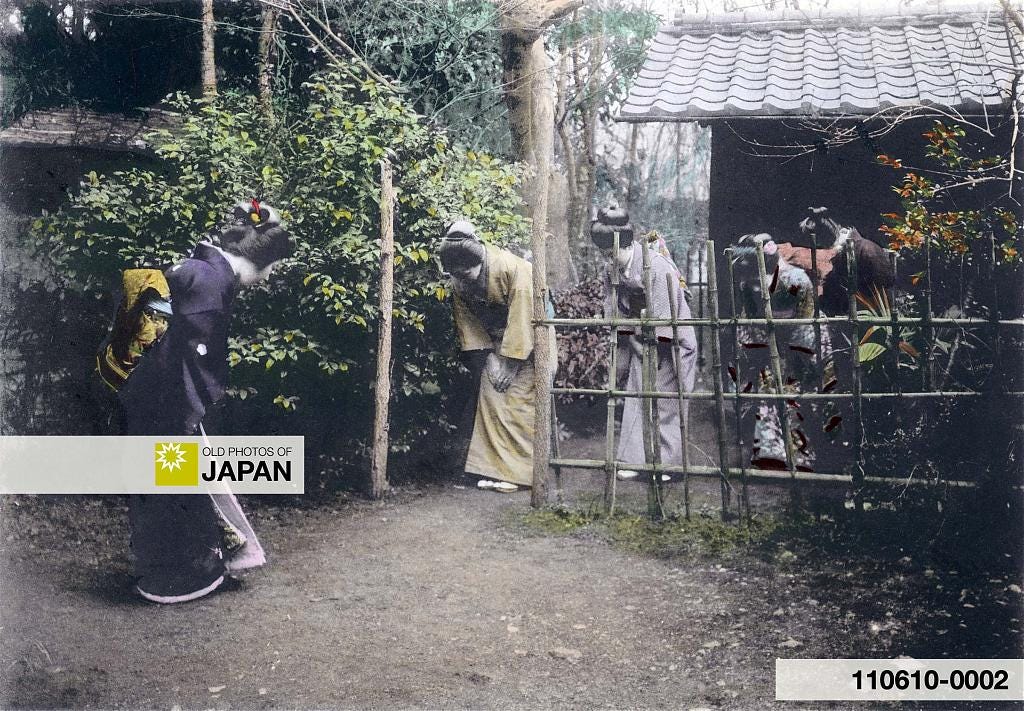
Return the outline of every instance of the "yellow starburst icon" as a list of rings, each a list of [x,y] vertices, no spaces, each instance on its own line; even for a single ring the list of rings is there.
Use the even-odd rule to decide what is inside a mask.
[[[198,486],[199,476],[199,460],[198,443],[178,442],[156,442],[154,452],[155,485],[160,486]]]

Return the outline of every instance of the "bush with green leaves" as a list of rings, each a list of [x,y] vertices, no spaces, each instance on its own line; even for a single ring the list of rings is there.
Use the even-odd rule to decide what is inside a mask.
[[[245,291],[236,304],[231,338],[232,396],[247,401],[234,419],[236,428],[304,433],[314,450],[345,453],[368,434],[377,337],[380,260],[380,161],[386,157],[393,164],[396,196],[392,440],[397,448],[406,447],[444,422],[441,403],[457,371],[446,289],[431,251],[446,222],[459,215],[473,220],[483,240],[503,245],[525,243],[530,228],[519,212],[520,168],[450,143],[445,134],[431,128],[401,99],[370,80],[354,81],[355,67],[336,67],[305,85],[301,102],[273,121],[262,115],[256,97],[227,92],[209,101],[178,95],[170,101],[181,116],[177,126],[148,136],[157,160],[105,175],[90,172],[66,209],[33,222],[33,234],[67,287],[105,295],[116,286],[121,269],[141,265],[165,266],[182,259],[202,236],[215,231],[235,201],[256,197],[280,208],[296,243],[296,254],[267,285]]]

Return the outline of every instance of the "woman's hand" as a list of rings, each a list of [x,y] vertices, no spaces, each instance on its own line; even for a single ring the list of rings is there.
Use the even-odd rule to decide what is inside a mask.
[[[485,368],[485,374],[495,390],[500,393],[506,392],[522,366],[524,361],[508,358],[491,352],[488,356]]]

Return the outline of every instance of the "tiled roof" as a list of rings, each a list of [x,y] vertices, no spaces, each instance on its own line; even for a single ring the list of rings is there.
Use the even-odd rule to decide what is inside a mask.
[[[974,114],[1006,104],[1016,65],[1024,68],[1021,33],[995,5],[947,11],[942,14],[880,17],[818,13],[735,14],[713,16],[663,27],[654,39],[643,66],[618,117],[627,121],[652,121],[744,116],[807,116],[872,115],[882,110],[932,105]]]

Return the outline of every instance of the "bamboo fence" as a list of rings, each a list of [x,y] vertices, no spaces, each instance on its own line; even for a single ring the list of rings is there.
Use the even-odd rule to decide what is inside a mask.
[[[973,481],[913,477],[894,472],[865,472],[863,401],[894,399],[898,401],[988,397],[993,393],[971,390],[935,389],[934,348],[937,327],[986,327],[992,329],[998,359],[1000,329],[1024,328],[1024,319],[999,319],[997,309],[990,308],[990,318],[949,318],[932,316],[931,250],[927,252],[924,309],[922,317],[908,317],[898,314],[895,286],[887,288],[890,313],[884,316],[867,316],[858,310],[855,290],[851,288],[847,316],[823,316],[818,304],[817,244],[812,240],[811,255],[814,313],[813,318],[774,318],[768,288],[762,288],[763,318],[738,317],[732,247],[723,250],[728,262],[728,295],[731,317],[720,317],[715,243],[707,239],[696,254],[698,281],[689,285],[697,294],[696,318],[678,319],[671,278],[666,284],[673,310],[669,319],[649,318],[651,289],[659,287],[651,283],[648,249],[644,249],[643,275],[648,305],[639,318],[622,318],[618,312],[619,276],[613,268],[610,280],[612,311],[606,318],[571,319],[551,318],[537,322],[556,329],[607,327],[610,340],[608,382],[606,389],[549,387],[548,394],[554,414],[556,395],[602,396],[606,398],[605,459],[562,458],[557,451],[548,463],[560,473],[566,469],[605,470],[604,508],[609,514],[616,509],[617,471],[632,470],[647,474],[649,516],[656,518],[664,515],[664,481],[682,481],[684,513],[691,516],[690,477],[719,479],[722,517],[729,516],[734,479],[740,478],[739,513],[750,516],[748,482],[789,484],[794,503],[799,503],[803,484],[843,485],[853,490],[855,509],[862,510],[861,492],[865,484],[898,486],[941,485],[956,489],[974,488]],[[851,378],[850,392],[785,392],[777,328],[813,324],[816,365],[822,364],[822,328],[844,325],[850,334],[849,354]],[[789,402],[852,402],[852,466],[841,472],[807,472],[798,468],[786,410]],[[680,377],[676,392],[654,390],[657,355],[653,348],[653,328],[671,325],[675,344],[679,342],[679,327],[694,326],[700,345],[706,335],[711,354],[711,390],[685,391]],[[745,401],[769,402],[777,408],[785,442],[786,470],[763,469],[744,464],[745,447],[742,406]],[[890,354],[895,374],[892,392],[864,392],[859,345],[866,328],[878,325],[889,327]],[[762,326],[767,334],[773,391],[741,392],[738,373],[742,372],[743,350],[739,341],[739,326]],[[616,461],[615,404],[625,398],[642,398],[645,463]],[[693,465],[690,460],[691,432],[685,401],[712,401],[719,460],[712,466]],[[638,392],[619,389],[616,381],[618,328],[640,326],[643,352],[642,387]],[[660,463],[657,401],[666,397],[679,401],[683,453],[681,465]],[[927,346],[916,356],[921,370],[921,388],[904,391],[899,374],[899,327],[921,327]],[[737,372],[736,388],[728,395],[722,386],[722,333],[731,329]],[[762,244],[756,245],[757,272],[763,286],[769,283]],[[856,257],[851,243],[847,245],[848,284],[857,284]],[[733,402],[734,435],[731,444],[726,419],[726,400]],[[675,370],[680,373],[679,348],[672,348]],[[693,254],[688,252],[683,262],[692,274]],[[894,275],[899,266],[896,253],[889,253]],[[1021,399],[1024,393],[1003,391],[998,394]],[[619,248],[619,234],[615,232],[614,247]]]

